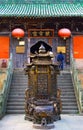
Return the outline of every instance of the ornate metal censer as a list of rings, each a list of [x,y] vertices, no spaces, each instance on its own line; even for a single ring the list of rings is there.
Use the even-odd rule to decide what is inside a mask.
[[[59,74],[59,72],[58,65],[53,63],[51,59],[52,57],[48,51],[47,53],[43,45],[41,45],[39,49],[39,54],[35,54],[32,59],[32,62],[30,64],[26,64],[25,72],[28,76],[28,87],[25,92],[25,119],[28,120],[26,119],[33,121],[33,127],[38,128],[50,128],[54,127],[54,121],[59,120],[61,119],[60,115],[61,111],[61,107],[60,92],[58,88],[57,90],[57,74]]]

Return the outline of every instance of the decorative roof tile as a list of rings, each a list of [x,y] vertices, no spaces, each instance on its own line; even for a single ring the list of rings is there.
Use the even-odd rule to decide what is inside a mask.
[[[83,18],[83,3],[71,4],[65,3],[67,4],[0,4],[0,16],[7,17],[25,17],[23,16],[28,17],[54,17],[69,16],[73,17],[74,16],[82,16]]]
[[[56,3],[54,4],[59,3],[72,3],[83,2],[83,0],[0,0],[0,4],[27,4],[25,3],[30,4],[28,3],[33,4],[40,4],[38,3],[49,4],[49,3],[52,4]]]

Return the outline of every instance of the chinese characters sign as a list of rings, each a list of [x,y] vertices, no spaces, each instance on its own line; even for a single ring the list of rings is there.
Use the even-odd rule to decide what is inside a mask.
[[[25,46],[16,46],[16,53],[25,53]]]
[[[66,53],[66,47],[64,46],[58,46],[57,49],[58,54],[59,52]]]
[[[33,38],[40,38],[42,37],[45,38],[43,37],[50,38],[54,37],[54,30],[52,29],[29,29],[28,33],[28,37]]]

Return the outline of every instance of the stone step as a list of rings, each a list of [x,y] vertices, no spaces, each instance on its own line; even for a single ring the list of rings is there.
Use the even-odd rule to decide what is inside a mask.
[[[8,102],[25,102],[25,98],[10,98],[12,99],[9,98]]]
[[[67,87],[65,86],[72,87],[73,85],[70,81],[70,83],[65,82],[61,83],[63,82],[58,82],[57,85],[59,86],[63,86]]]
[[[12,114],[22,114],[23,113],[24,115],[25,111],[24,109],[25,105],[25,91],[28,86],[28,81],[27,83],[28,77],[26,75],[25,76],[23,71],[16,71],[18,70],[14,71],[12,81],[12,83],[10,87],[10,91],[8,100],[7,105],[7,113]]]
[[[9,98],[17,99],[18,98],[22,99],[26,96],[24,94],[22,95],[17,95],[19,94],[15,95],[11,95],[10,93]]]
[[[6,113],[9,114],[24,114],[25,112],[25,110],[23,109],[21,110],[7,110]]]
[[[19,76],[22,77],[26,77],[28,76],[23,73],[13,73],[13,77]]]
[[[72,87],[73,87],[73,83],[70,82],[72,81],[68,82],[57,82],[58,87],[60,84],[60,86],[64,86],[67,87],[65,86]]]
[[[19,81],[23,81],[27,82],[27,78],[26,80],[25,77],[14,77],[16,78],[12,78],[12,82],[18,81],[21,80]]]
[[[74,95],[75,96],[73,91],[61,91],[61,95],[69,95],[67,96],[71,95]]]
[[[16,70],[18,71],[13,71],[13,74],[17,75],[15,74],[20,74],[25,75],[25,71],[24,70],[20,71]]]
[[[28,88],[23,89],[25,88],[10,88],[10,92],[15,92],[13,93],[18,92],[22,92],[23,90],[23,92]]]
[[[68,88],[74,88],[72,86],[74,85],[71,83],[57,83],[58,88],[59,87]]]
[[[17,75],[19,76],[13,76],[12,78],[12,82],[14,80],[18,80],[16,79],[21,80],[19,79],[23,80],[27,80],[28,78],[29,77],[21,76]]]
[[[74,93],[74,88],[66,86],[58,86],[58,88],[62,91],[73,91]]]
[[[28,75],[16,73],[15,75],[13,72],[13,76],[14,78],[17,77],[23,77],[27,78],[28,76]]]
[[[78,113],[78,109],[76,100],[75,96],[74,89],[71,77],[71,76],[70,72],[69,74],[65,73],[64,75],[64,73],[59,76],[58,77],[57,83],[58,89],[59,87],[61,91],[61,95],[62,107],[62,113],[65,114],[74,114]]]
[[[77,103],[75,102],[62,102],[62,106],[77,106]]]
[[[62,98],[71,99],[75,99],[75,95],[61,95],[60,97]]]
[[[71,84],[71,87],[70,85],[66,85],[62,84],[64,85],[58,85],[57,88],[59,88],[60,90],[67,91],[71,91],[69,90],[74,91],[74,89]]]
[[[23,85],[20,86],[20,85],[15,86],[17,85],[11,85],[10,87],[10,91],[11,89],[22,90],[23,89],[24,91],[27,87],[27,85],[25,86],[26,85],[21,86]]]
[[[14,105],[10,106],[7,106],[7,110],[22,110],[26,108],[22,105],[19,105],[15,106],[17,105],[13,106]]]
[[[63,92],[74,92],[74,88],[70,87],[72,88],[64,87],[57,87]]]
[[[65,109],[67,110],[62,110],[62,112],[60,113],[65,114],[78,114],[78,110],[69,110]]]
[[[28,86],[27,83],[23,82],[17,82],[19,83],[15,82],[10,85],[12,86],[20,86],[18,85],[23,86]]]
[[[13,73],[13,76],[26,76],[26,77],[28,76],[24,74],[26,73],[22,72],[18,72],[16,73],[17,72]]]
[[[61,82],[66,81],[64,82],[68,81],[71,81],[72,80],[71,77],[63,76],[59,76],[58,78],[57,76],[57,81],[61,80]],[[67,80],[64,80],[65,79]]]
[[[13,76],[18,76],[16,75],[25,76],[25,73],[23,72],[13,72]]]
[[[22,80],[23,82],[23,80],[27,81],[27,79],[29,79],[24,76],[15,76],[17,77],[12,77],[12,81],[16,80],[15,81],[18,79],[18,80]]]
[[[25,104],[25,102],[23,101],[20,102],[16,101],[14,102],[9,102],[8,101],[7,106],[19,106],[17,105],[21,106],[24,106]]]
[[[24,90],[20,91],[15,91],[17,90],[13,91],[11,89],[10,93],[11,91],[10,95],[25,95],[25,91]]]
[[[63,102],[69,102],[67,103],[72,102],[76,102],[76,99],[75,98],[71,99],[73,98],[66,98],[62,97],[61,100]]]
[[[28,76],[26,76],[25,77],[24,72],[19,72],[15,71],[13,75],[12,85],[11,86],[10,90],[9,99],[7,105],[7,113],[16,114],[21,114],[23,113],[24,115],[25,111],[24,109],[25,105],[25,91],[28,87],[28,81],[27,83]],[[76,100],[74,92],[74,90],[72,82],[70,73],[65,73],[63,72],[62,74],[58,76],[57,83],[58,88],[60,88],[61,92],[62,109],[62,113],[65,114],[74,114],[78,113],[77,104],[76,105]]]
[[[78,110],[77,107],[78,106],[71,106],[73,105],[69,106],[64,106],[63,104],[62,109],[64,110],[68,109],[66,110]]]
[[[23,81],[19,82],[15,82],[15,81],[11,83],[11,86],[20,86],[18,85],[23,86],[27,86],[28,88],[28,82],[21,82]]]
[[[17,80],[27,81],[28,79],[28,77],[23,76],[25,77],[16,77],[18,76],[14,77],[13,76],[12,81],[19,81]]]
[[[62,75],[57,76],[57,80],[61,79],[60,80],[62,79],[71,80],[71,76],[66,74],[65,76],[64,74]]]
[[[71,86],[74,85],[70,82],[65,82],[61,83],[63,82],[58,82],[58,84],[56,85],[61,86],[65,86],[65,87],[67,86]]]
[[[26,80],[22,78],[23,79],[17,79],[19,80],[15,79],[12,79],[12,83],[28,83],[28,82],[27,78]]]
[[[18,93],[20,92],[13,94],[14,93],[9,94],[9,98],[18,98],[16,97],[20,98],[24,98],[25,96],[25,94],[23,93]]]

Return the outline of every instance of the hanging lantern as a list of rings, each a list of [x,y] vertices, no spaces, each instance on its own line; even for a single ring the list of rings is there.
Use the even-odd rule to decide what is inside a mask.
[[[63,38],[65,39],[71,36],[71,31],[68,29],[66,28],[62,28],[64,29],[60,29],[58,32],[58,35]]]
[[[23,37],[24,35],[24,30],[19,28],[17,28],[12,31],[12,36],[18,39]]]

